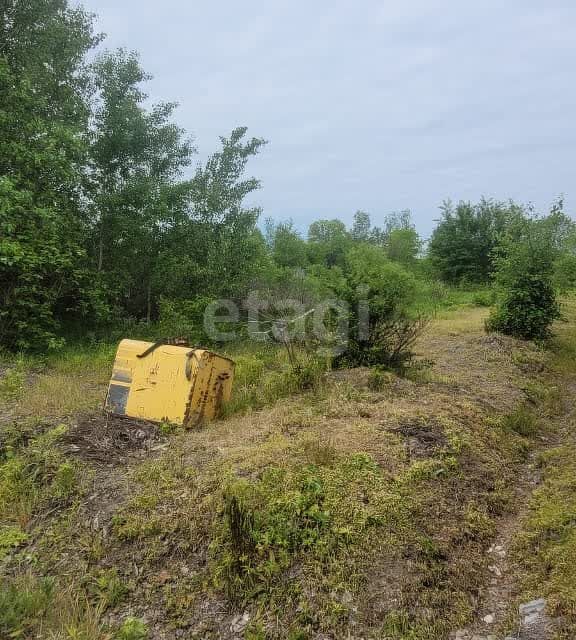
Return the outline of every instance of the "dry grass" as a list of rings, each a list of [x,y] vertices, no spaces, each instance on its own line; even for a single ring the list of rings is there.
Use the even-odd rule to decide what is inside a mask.
[[[167,634],[179,626],[189,638],[233,638],[230,628],[234,615],[248,611],[251,619],[244,636],[250,639],[347,637],[350,633],[369,638],[439,640],[469,620],[477,594],[488,574],[486,552],[500,515],[515,506],[509,501],[516,471],[531,446],[534,427],[514,418],[507,427],[498,418],[529,401],[538,413],[546,397],[527,397],[530,384],[548,390],[549,375],[541,350],[517,341],[483,335],[484,309],[468,309],[438,318],[418,343],[419,354],[435,363],[422,374],[403,378],[388,374],[375,384],[368,369],[332,373],[324,389],[280,400],[271,407],[234,416],[190,432],[178,432],[170,437],[168,450],[149,452],[145,462],[124,458],[89,460],[96,478],[95,486],[65,515],[26,523],[39,556],[37,572],[53,570],[74,578],[94,576],[113,567],[132,584],[129,602],[112,605],[103,615],[115,621],[128,614],[141,616]],[[36,414],[61,416],[98,403],[109,374],[105,367],[81,374],[81,366],[66,370],[64,365],[39,377],[29,393]],[[232,511],[243,524],[233,536],[229,527]],[[244,549],[244,558],[234,556],[234,544]]]
[[[440,312],[437,317],[430,325],[426,333],[430,336],[441,336],[459,334],[457,335],[470,334],[476,334],[483,329],[484,320],[489,316],[489,309],[481,307],[467,308]]]
[[[62,419],[68,416],[72,416],[76,413],[96,410],[103,402],[106,391],[106,383],[102,383],[96,378],[87,378],[72,374],[48,373],[39,375],[32,386],[27,389],[17,406],[17,415],[22,417],[35,416],[42,416],[46,418],[58,418]]]
[[[11,393],[0,395],[0,422],[3,415],[15,420],[32,417],[45,419],[61,420],[72,417],[79,413],[97,410],[103,403],[110,374],[114,353],[113,344],[84,350],[78,348],[69,350],[46,361],[37,361],[33,359],[16,361],[7,372],[13,376],[19,372],[19,385],[11,384]],[[2,381],[6,387],[6,373]]]

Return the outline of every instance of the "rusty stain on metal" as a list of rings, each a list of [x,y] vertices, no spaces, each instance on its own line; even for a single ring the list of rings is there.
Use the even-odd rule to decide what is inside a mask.
[[[116,414],[160,422],[166,421],[191,427],[200,422],[213,419],[219,415],[225,402],[230,399],[234,373],[234,361],[205,349],[195,349],[179,344],[150,343],[132,340],[123,340],[118,348],[105,405],[106,410]]]

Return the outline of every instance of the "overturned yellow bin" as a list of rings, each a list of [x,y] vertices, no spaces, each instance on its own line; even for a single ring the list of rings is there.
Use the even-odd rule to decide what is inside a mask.
[[[121,341],[116,356],[104,408],[113,414],[159,422],[163,421],[186,426],[193,426],[205,420],[210,420],[218,416],[224,403],[230,400],[234,373],[234,361],[205,349],[160,342],[154,343],[126,339]]]

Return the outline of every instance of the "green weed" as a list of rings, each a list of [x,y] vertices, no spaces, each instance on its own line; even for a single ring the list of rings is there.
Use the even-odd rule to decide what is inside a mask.
[[[24,526],[34,510],[46,502],[57,500],[63,504],[80,490],[75,465],[65,458],[56,445],[68,428],[64,425],[60,425],[30,439],[25,446],[7,456],[4,462],[0,463],[0,518]]]
[[[115,635],[115,640],[146,640],[148,637],[148,627],[142,620],[132,617],[128,617],[122,624]]]
[[[21,398],[24,389],[24,385],[26,377],[26,372],[24,366],[23,361],[19,360],[9,369],[8,369],[0,379],[0,400],[9,401],[15,401]]]
[[[394,380],[396,376],[391,372],[384,369],[377,367],[372,368],[368,377],[368,386],[371,390],[376,391],[381,391],[387,386],[391,384]]]
[[[93,590],[105,609],[116,606],[123,601],[129,592],[129,588],[121,578],[116,568],[113,568],[105,570],[101,570],[98,574],[94,581]]]
[[[537,416],[525,404],[521,404],[512,412],[503,416],[500,420],[500,425],[505,431],[512,432],[525,437],[532,437],[537,433],[539,426],[539,422]]]
[[[28,540],[29,536],[18,527],[14,526],[8,526],[4,527],[0,527],[0,561],[12,550]]]
[[[320,389],[323,374],[326,370],[326,363],[312,355],[303,352],[298,354],[299,366],[295,368],[291,366],[285,350],[277,345],[264,344],[257,348],[253,345],[246,345],[243,352],[240,344],[228,354],[236,363],[234,385],[232,399],[224,408],[224,417],[273,404],[279,399],[303,391]]]
[[[0,633],[8,638],[15,638],[22,637],[39,622],[46,612],[52,601],[54,590],[54,582],[49,579],[37,580],[28,575],[14,581],[0,580]]]

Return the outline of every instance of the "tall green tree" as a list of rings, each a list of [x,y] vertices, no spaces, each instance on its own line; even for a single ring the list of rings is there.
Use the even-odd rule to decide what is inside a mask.
[[[311,262],[323,264],[328,267],[340,266],[344,267],[346,253],[352,244],[352,239],[343,222],[337,219],[331,220],[319,220],[312,223],[309,228],[308,235],[309,254]]]
[[[249,159],[258,153],[266,143],[262,138],[246,138],[247,128],[241,127],[232,131],[230,137],[221,137],[221,150],[211,155],[204,165],[200,165],[188,186],[186,204],[181,217],[169,226],[158,277],[164,284],[166,297],[190,299],[197,296],[222,297],[240,297],[247,290],[252,280],[261,272],[267,261],[267,251],[264,237],[256,225],[261,212],[260,207],[246,206],[245,199],[259,188],[260,183],[256,178],[244,176]]]
[[[271,220],[267,220],[267,240],[274,262],[281,267],[304,268],[309,264],[306,242],[297,231],[291,221],[274,224]]]
[[[87,221],[83,213],[80,185],[86,150],[83,139],[88,113],[85,97],[86,77],[83,66],[84,55],[99,41],[93,32],[91,16],[79,8],[71,8],[65,0],[5,0],[0,7],[0,231],[0,344],[12,348],[45,347],[54,343],[59,322],[91,306],[92,290],[83,244]]]
[[[445,202],[442,208],[442,217],[431,238],[428,249],[430,259],[441,278],[447,282],[455,284],[464,282],[485,283],[489,281],[494,268],[493,256],[500,237],[511,221],[523,216],[523,209],[512,203],[507,204],[483,199],[476,205],[461,201],[456,207],[450,202]]]
[[[145,104],[147,97],[141,85],[151,77],[141,69],[137,54],[120,50],[102,54],[93,65],[93,115],[90,132],[90,170],[89,179],[94,240],[92,250],[94,266],[113,298],[122,300],[126,311],[134,315],[150,319],[157,292],[154,288],[159,256],[164,247],[165,235],[177,212],[183,208],[189,189],[182,181],[182,170],[190,164],[194,149],[191,142],[171,120],[176,104],[161,103],[148,109]]]
[[[371,242],[371,221],[370,216],[366,211],[359,210],[354,214],[353,224],[350,233],[353,240],[357,242]]]

